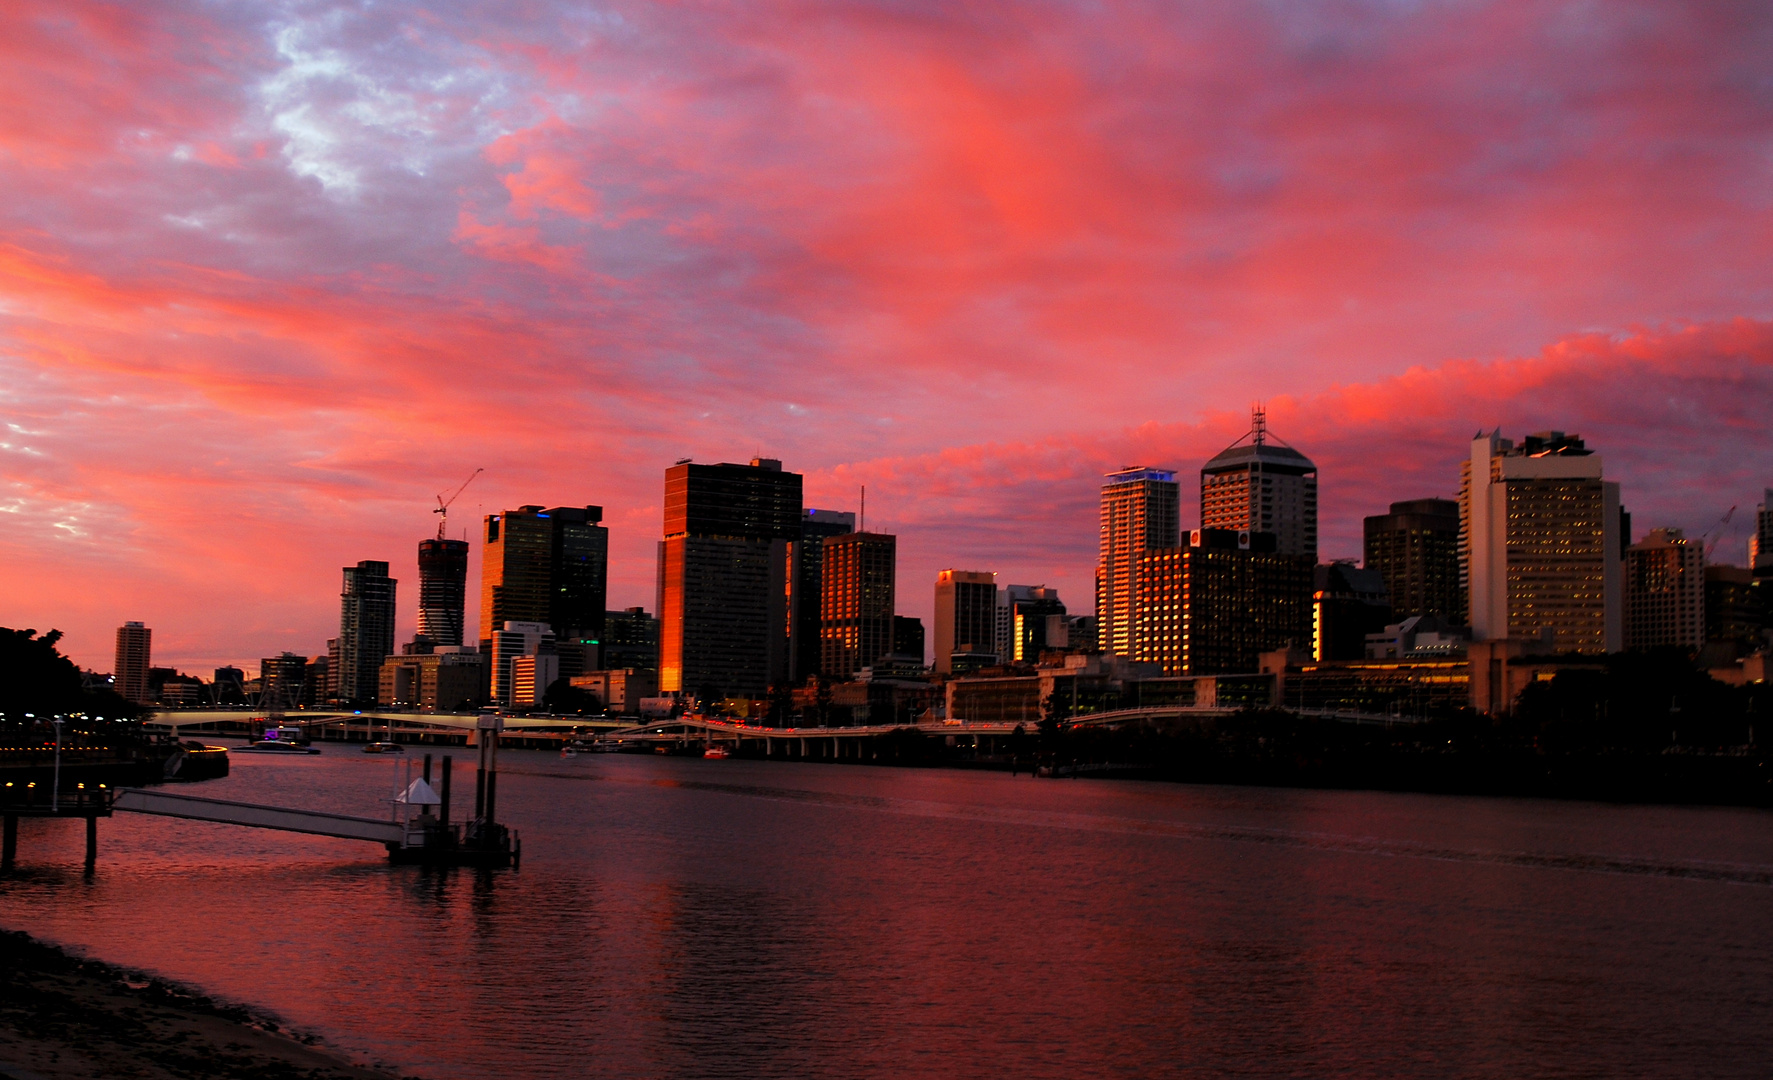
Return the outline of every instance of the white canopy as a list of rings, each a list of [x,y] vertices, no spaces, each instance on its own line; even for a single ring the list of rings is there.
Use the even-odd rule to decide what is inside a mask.
[[[428,783],[421,777],[413,781],[397,801],[404,804],[432,806],[441,805],[442,800]]]

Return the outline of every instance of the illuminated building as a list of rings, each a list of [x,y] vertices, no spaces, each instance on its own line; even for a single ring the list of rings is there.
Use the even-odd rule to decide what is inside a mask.
[[[1098,646],[1102,652],[1130,657],[1133,647],[1139,559],[1147,551],[1175,546],[1180,542],[1179,515],[1179,486],[1172,471],[1142,467],[1130,467],[1107,475],[1108,482],[1101,489],[1098,561],[1096,587]]]
[[[999,591],[997,599],[999,658],[1001,663],[1035,663],[1045,649],[1065,649],[1069,643],[1066,609],[1056,590],[1042,586],[1009,585]]]
[[[988,664],[996,662],[997,646],[997,592],[994,573],[963,571],[948,569],[939,572],[935,586],[934,635],[934,668],[939,674],[953,673],[957,654],[965,655],[970,666],[974,657],[989,654]]]
[[[1758,577],[1773,575],[1773,489],[1765,489],[1763,502],[1757,506],[1754,530],[1750,535],[1748,553],[1748,569]]]
[[[820,670],[823,545],[827,539],[855,532],[856,515],[850,512],[803,508],[799,538],[790,544],[788,617],[789,621],[789,683],[797,685]]]
[[[1253,410],[1251,431],[1207,462],[1201,471],[1201,528],[1254,533],[1273,533],[1279,554],[1308,556],[1315,564],[1317,555],[1318,477],[1316,466],[1300,452],[1277,441],[1270,441],[1262,408]]]
[[[1431,498],[1393,502],[1389,513],[1364,518],[1364,567],[1380,573],[1394,618],[1401,618],[1430,614],[1456,624],[1463,620],[1465,599],[1461,582],[1459,502],[1452,500]]]
[[[380,672],[379,704],[411,706],[448,711],[464,711],[480,705],[480,693],[486,678],[484,666],[488,658],[482,654],[461,646],[439,646],[434,653],[393,656],[385,660]]]
[[[524,505],[517,509],[485,516],[483,535],[479,635],[483,652],[488,650],[494,631],[508,622],[550,622],[553,524],[540,505]]]
[[[823,539],[820,675],[828,679],[843,679],[893,653],[895,593],[896,536],[859,531]]]
[[[492,635],[490,642],[490,686],[492,702],[508,705],[517,701],[515,696],[517,660],[524,657],[547,656],[552,664],[545,672],[557,676],[556,640],[550,626],[546,623],[510,621]],[[538,677],[538,667],[532,663],[526,670],[531,681]]]
[[[463,644],[465,612],[465,585],[469,555],[469,544],[466,540],[426,539],[418,544],[419,600],[415,635],[429,640],[433,645],[456,646]]]
[[[1746,568],[1726,565],[1705,565],[1704,570],[1704,605],[1705,639],[1708,646],[1723,646],[1727,657],[1743,656],[1763,644],[1763,613],[1759,594],[1755,588],[1752,572]]]
[[[328,680],[335,686],[338,699],[343,702],[374,703],[379,692],[380,668],[385,658],[395,653],[394,632],[397,581],[388,576],[388,562],[366,560],[344,569],[336,672],[329,669]]]
[[[1705,645],[1705,574],[1703,545],[1685,539],[1680,529],[1652,529],[1644,540],[1627,548],[1624,573],[1624,648],[1640,651],[1663,646],[1674,646],[1697,652]]]
[[[1291,645],[1303,648],[1311,641],[1311,602],[1314,566],[1311,557],[1277,552],[1273,535],[1204,529],[1193,532],[1188,546],[1159,549],[1146,553],[1140,560],[1133,660],[1159,665],[1165,675],[1180,676],[1256,672],[1262,653]]]
[[[1465,465],[1461,498],[1462,535],[1468,592],[1468,615],[1474,640],[1536,639],[1553,652],[1616,652],[1623,644],[1622,560],[1624,555],[1618,484],[1602,479],[1602,459],[1586,448],[1580,437],[1553,431],[1526,436],[1519,447],[1495,433],[1476,437]]]
[[[1368,634],[1383,631],[1390,621],[1393,612],[1387,600],[1384,578],[1377,570],[1358,568],[1349,560],[1315,567],[1311,605],[1312,617],[1311,657],[1318,661],[1365,659]]]
[[[606,623],[607,591],[608,529],[600,524],[603,510],[600,506],[556,507],[543,512],[550,525],[548,621],[555,633],[560,677],[572,677],[599,664],[598,650]]]
[[[114,670],[114,688],[124,698],[137,704],[151,704],[148,681],[151,662],[151,629],[138,621],[129,621],[116,630]]]
[[[666,470],[661,575],[659,684],[662,693],[681,692],[708,698],[764,694],[771,685],[784,684],[788,673],[788,546],[802,536],[801,476],[783,471],[778,460],[757,458],[748,465],[679,463]]]

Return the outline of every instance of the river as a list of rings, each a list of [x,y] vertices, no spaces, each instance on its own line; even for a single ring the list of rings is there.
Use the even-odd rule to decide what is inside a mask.
[[[268,1009],[356,1055],[436,1080],[580,1077],[1585,1076],[1766,1077],[1773,1069],[1773,818],[1764,811],[1012,777],[1002,773],[505,751],[499,811],[524,837],[521,869],[488,873],[389,866],[373,844],[123,814],[101,823],[97,873],[82,875],[79,822],[23,822],[19,872],[0,882],[0,925]],[[182,791],[374,816],[403,765],[331,745],[305,759],[235,757],[232,776]],[[456,751],[457,817],[472,783],[469,753]]]

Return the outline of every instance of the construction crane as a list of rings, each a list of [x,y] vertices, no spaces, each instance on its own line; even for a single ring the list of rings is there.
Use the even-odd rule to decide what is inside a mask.
[[[1705,562],[1710,563],[1713,550],[1723,537],[1725,530],[1731,521],[1738,506],[1732,505],[1729,509],[1702,537]]]
[[[437,495],[438,505],[432,512],[440,516],[437,534],[437,540],[445,539],[448,507],[452,504],[479,473],[483,472],[484,468],[478,468],[445,500],[443,492]]]

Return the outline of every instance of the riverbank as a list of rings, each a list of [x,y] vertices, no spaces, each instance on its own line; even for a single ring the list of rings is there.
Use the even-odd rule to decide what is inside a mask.
[[[89,1080],[94,1077],[188,1080],[247,1077],[281,1080],[391,1080],[395,1074],[355,1065],[304,1035],[284,1030],[274,1019],[239,1006],[228,1005],[167,982],[75,956],[18,932],[0,930],[0,1076],[12,1080]]]

